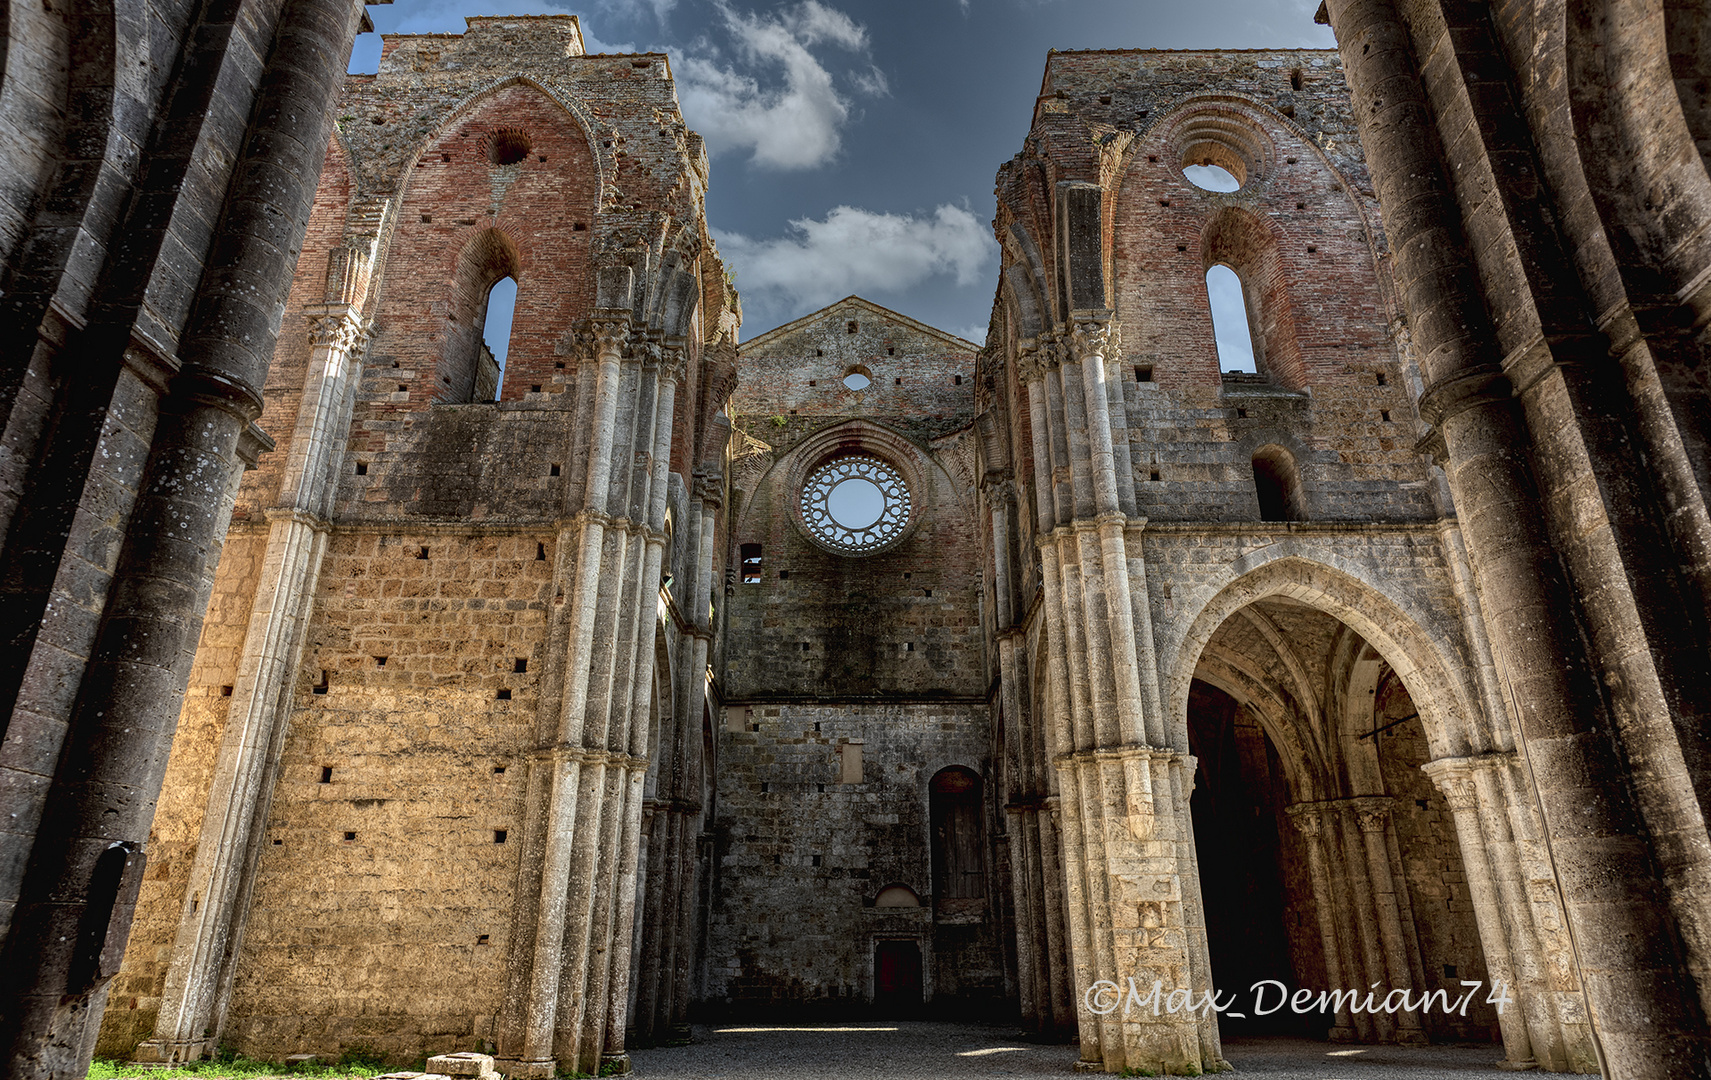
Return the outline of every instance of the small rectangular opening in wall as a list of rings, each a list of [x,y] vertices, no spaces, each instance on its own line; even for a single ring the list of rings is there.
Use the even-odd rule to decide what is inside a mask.
[[[527,670],[527,658],[514,658],[514,664],[513,671],[516,673],[525,673]]]
[[[1143,383],[1153,381],[1153,366],[1149,364],[1142,364],[1134,367],[1136,381]]]
[[[552,463],[549,467],[549,476],[556,477],[561,476],[561,465],[558,463]]]
[[[274,846],[281,846],[283,843],[282,839],[276,838],[271,841]]]
[[[859,740],[846,740],[837,747],[839,758],[839,778],[837,782],[844,784],[858,784],[863,782],[863,743]]]
[[[1161,480],[1161,473],[1159,469],[1155,468],[1150,471],[1149,480],[1156,482]]]
[[[502,765],[496,765],[492,770],[494,775],[502,775],[506,773],[506,766]]]
[[[493,833],[493,842],[496,844],[503,844],[507,842],[508,836],[508,830],[496,829]]]
[[[1237,418],[1246,418],[1248,414],[1246,408],[1238,408],[1236,411]]]
[[[811,388],[817,386],[817,380],[809,380],[808,384]]]
[[[490,935],[486,934],[478,935],[477,944],[479,946],[485,946],[490,944]]]
[[[819,867],[822,863],[822,856],[818,855],[811,856],[811,865],[814,867]]]
[[[507,688],[500,688],[496,694],[496,700],[510,700],[512,696],[511,690]]]
[[[432,223],[432,215],[427,213],[420,214],[420,223]]]
[[[542,391],[542,384],[532,384],[530,387],[530,393],[538,393]]]
[[[914,642],[905,642],[905,651],[910,652],[914,650]]]
[[[1381,420],[1384,422],[1390,422],[1391,419],[1389,410],[1381,410]]]
[[[380,656],[376,655],[374,659],[377,667],[385,667],[389,659],[389,656]]]
[[[1308,245],[1306,249],[1308,253],[1316,253],[1317,249],[1316,245]]]
[[[856,321],[849,321],[847,324],[847,332],[850,334],[854,334],[858,332],[858,325]]]
[[[1297,157],[1286,157],[1285,161],[1288,164],[1293,164],[1297,163]]]
[[[586,231],[587,227],[586,223],[582,222],[575,222],[573,225],[573,231],[578,232]]]
[[[1187,250],[1187,244],[1179,244],[1176,248],[1177,252],[1181,253],[1185,253]]]
[[[1292,90],[1297,91],[1303,90],[1304,84],[1303,70],[1300,68],[1293,68],[1290,73],[1290,78]]]
[[[319,695],[324,695],[328,692],[329,686],[329,672],[323,668],[321,674],[321,678],[320,682],[312,687],[312,693]]]
[[[344,842],[355,841],[357,837],[356,831],[346,831],[343,835]]]
[[[420,546],[416,558],[424,560],[430,558],[428,546]]]
[[[823,349],[815,349],[815,357],[823,357]]]
[[[220,696],[224,697],[228,697],[232,696],[234,688],[232,685],[222,685],[220,689]]]
[[[933,593],[931,588],[926,588],[924,592],[925,597],[932,598]]]
[[[441,154],[441,159],[443,163],[449,163],[451,160],[451,154],[448,152]]]
[[[367,475],[368,469],[368,464],[365,462],[359,462],[355,464],[355,475],[362,476]]]
[[[739,549],[742,581],[746,584],[755,584],[761,582],[762,544],[742,544]]]
[[[1162,207],[1168,207],[1172,204],[1169,199],[1160,199],[1158,204]]]
[[[779,573],[780,580],[788,580],[789,574],[789,570],[781,570]]]
[[[1305,202],[1299,202],[1295,205],[1297,210],[1304,210],[1307,208]]]
[[[555,363],[555,370],[564,370],[566,366],[565,362],[559,361]]]
[[[333,772],[333,767],[329,766],[322,766],[319,783],[324,784],[331,784]]]
[[[1101,105],[1108,105],[1112,103],[1112,97],[1109,95],[1102,95],[1098,98]]]
[[[535,561],[546,561],[546,554],[544,546],[544,542],[537,542],[537,551],[535,557]]]
[[[954,385],[961,385],[962,380],[962,376],[960,374],[954,376]]]
[[[1149,155],[1147,159],[1149,163],[1157,163],[1159,158],[1155,155]],[[1136,115],[1145,116],[1144,112],[1140,113]]]
[[[760,785],[760,789],[761,793],[769,793],[769,782],[762,781]]]
[[[903,381],[901,377],[897,377],[894,381],[894,385],[901,386]]]
[[[398,384],[397,388],[397,392],[404,393],[408,392],[409,388],[407,384]]]
[[[1376,375],[1376,385],[1381,386],[1386,386],[1386,375],[1382,372],[1378,372]]]

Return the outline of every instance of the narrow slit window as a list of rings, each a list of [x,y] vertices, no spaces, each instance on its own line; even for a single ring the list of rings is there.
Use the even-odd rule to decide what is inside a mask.
[[[762,544],[743,544],[740,548],[740,554],[742,570],[742,581],[746,584],[755,584],[761,581]]]
[[[477,375],[477,384],[481,387],[485,376],[492,379],[492,399],[497,400],[503,381],[517,294],[517,284],[514,278],[508,276],[495,283],[489,291],[482,333],[483,342],[486,351],[481,359],[484,365],[491,359],[491,368]]]
[[[1206,271],[1206,283],[1220,370],[1227,372],[1257,373],[1257,368],[1243,284],[1232,268],[1218,263]]]

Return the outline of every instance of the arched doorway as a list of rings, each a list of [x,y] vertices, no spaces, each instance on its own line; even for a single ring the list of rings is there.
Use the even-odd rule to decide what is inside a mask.
[[[1255,983],[1267,982],[1271,1005],[1287,992],[1339,990],[1411,991],[1416,999],[1442,988],[1453,1002],[1465,995],[1462,980],[1487,980],[1479,933],[1449,807],[1420,767],[1432,758],[1419,710],[1404,679],[1359,632],[1334,614],[1282,592],[1258,596],[1226,613],[1200,649],[1185,698],[1189,746],[1198,760],[1192,808],[1214,983],[1252,1007]],[[1358,1041],[1422,1043],[1432,1039],[1498,1039],[1497,1014],[1481,993],[1464,1010],[1276,1009],[1263,1016],[1239,1006],[1219,1019],[1223,1035],[1290,1034]]]

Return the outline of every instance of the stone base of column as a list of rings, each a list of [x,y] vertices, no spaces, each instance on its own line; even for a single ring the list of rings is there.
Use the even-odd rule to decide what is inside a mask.
[[[599,1076],[629,1075],[632,1071],[632,1064],[628,1052],[602,1053]]]
[[[215,1048],[213,1039],[179,1040],[150,1039],[138,1044],[133,1053],[132,1060],[137,1064],[158,1065],[182,1064],[204,1060],[210,1056]]]
[[[1538,1069],[1538,1062],[1532,1058],[1520,1061],[1503,1060],[1496,1063],[1496,1068],[1501,1071],[1529,1071]]]
[[[558,1075],[558,1065],[554,1059],[532,1060],[505,1058],[496,1058],[494,1064],[496,1071],[513,1080],[552,1080]]]

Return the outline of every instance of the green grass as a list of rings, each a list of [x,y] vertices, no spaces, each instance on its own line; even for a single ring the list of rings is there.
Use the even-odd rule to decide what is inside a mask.
[[[204,1078],[208,1080],[256,1080],[275,1077],[346,1078],[364,1080],[392,1070],[365,1054],[347,1053],[338,1064],[287,1066],[281,1063],[234,1057],[167,1067],[142,1067],[130,1062],[96,1060],[91,1065],[86,1080],[178,1080],[182,1078]]]

